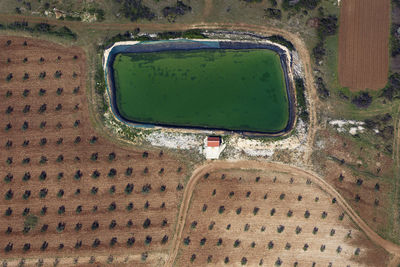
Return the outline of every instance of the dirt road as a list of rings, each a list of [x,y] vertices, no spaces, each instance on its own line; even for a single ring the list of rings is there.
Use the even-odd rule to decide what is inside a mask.
[[[345,211],[356,224],[373,242],[382,247],[390,253],[395,255],[396,257],[400,256],[400,246],[394,244],[382,238],[369,227],[357,214],[352,208],[338,192],[322,178],[315,173],[292,166],[278,163],[271,163],[252,161],[232,161],[230,162],[215,162],[201,166],[195,170],[186,187],[179,213],[176,233],[172,241],[173,243],[173,248],[165,266],[173,266],[177,255],[188,211],[191,197],[197,183],[205,174],[221,169],[246,169],[269,170],[288,172],[293,175],[305,175],[314,183],[337,200],[337,204]]]

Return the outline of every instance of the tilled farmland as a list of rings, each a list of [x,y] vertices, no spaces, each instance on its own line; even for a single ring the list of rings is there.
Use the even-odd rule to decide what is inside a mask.
[[[382,88],[386,85],[389,65],[389,50],[390,10],[390,0],[384,0],[378,1],[372,0],[354,0],[350,1],[341,1],[341,11],[339,33],[339,57],[338,61],[339,79],[341,85],[355,91],[369,89],[377,90]]]
[[[2,113],[0,117],[0,175],[1,179],[0,196],[0,258],[2,263],[28,263],[69,265],[76,264],[126,262],[129,266],[164,262],[175,227],[178,205],[182,196],[184,179],[187,173],[185,166],[162,151],[142,151],[119,147],[100,136],[92,128],[86,99],[85,54],[77,47],[65,47],[44,41],[18,37],[0,37],[0,109]]]
[[[337,204],[337,199],[331,197],[305,176],[293,175],[289,172],[275,171],[272,167],[270,171],[220,170],[205,174],[198,182],[193,194],[182,236],[177,261],[177,266],[305,266],[385,266],[389,255],[382,249],[375,246],[357,227],[343,210]]]

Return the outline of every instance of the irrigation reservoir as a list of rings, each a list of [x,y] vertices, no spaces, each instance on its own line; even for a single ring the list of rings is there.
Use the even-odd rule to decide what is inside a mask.
[[[174,127],[204,128],[246,132],[273,133],[280,132],[287,128],[290,117],[290,103],[281,59],[278,53],[269,49],[257,48],[229,47],[229,49],[217,48],[175,49],[169,49],[163,45],[163,49],[127,50],[122,53],[115,53],[109,69],[113,83],[114,102],[118,115],[128,122]]]

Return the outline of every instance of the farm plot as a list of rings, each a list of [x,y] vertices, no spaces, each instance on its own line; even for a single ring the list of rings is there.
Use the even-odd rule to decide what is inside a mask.
[[[272,169],[267,172],[252,170],[221,170],[205,174],[198,183],[194,191],[183,232],[176,264],[178,266],[238,266],[243,265],[254,266],[385,266],[389,255],[382,249],[375,246],[354,224],[338,205],[336,201],[305,177],[291,175],[290,170],[283,172]]]
[[[120,148],[97,135],[91,127],[85,93],[85,54],[77,48],[66,48],[56,44],[32,39],[0,37],[0,112],[0,151],[0,260],[8,263],[33,258],[49,265],[54,262],[64,266],[74,263],[86,264],[90,262],[113,262],[115,256],[128,256],[123,260],[130,266],[164,261],[176,223],[177,207],[181,198],[186,170],[177,160],[161,151],[139,151]]]
[[[369,89],[377,90],[382,88],[386,85],[389,65],[389,40],[390,18],[390,0],[377,1],[373,0],[356,0],[352,1],[341,1],[341,10],[339,36],[339,57],[338,61],[339,81],[343,87],[348,87],[355,91]]]
[[[393,236],[398,243],[398,239],[392,232],[392,227],[395,216],[389,212],[392,207],[391,200],[391,196],[395,187],[393,176],[393,161],[390,154],[381,145],[381,152],[365,144],[360,143],[354,138],[348,138],[332,131],[319,131],[319,135],[324,141],[324,149],[322,153],[316,155],[314,159],[324,173],[325,178],[348,202],[368,224],[371,228],[382,236],[387,239]],[[379,136],[373,136],[378,140]]]

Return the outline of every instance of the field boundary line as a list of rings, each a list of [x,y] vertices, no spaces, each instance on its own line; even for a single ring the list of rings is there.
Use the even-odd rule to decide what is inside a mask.
[[[366,235],[371,241],[380,246],[390,253],[400,257],[400,246],[384,239],[368,226],[366,222],[362,219],[340,194],[333,187],[317,174],[311,171],[302,169],[298,167],[281,163],[274,163],[251,161],[217,161],[212,163],[206,164],[199,167],[194,171],[186,187],[179,213],[175,234],[172,241],[173,244],[171,253],[165,265],[166,266],[170,267],[174,265],[179,249],[187,215],[189,210],[190,200],[198,181],[207,173],[222,169],[253,169],[265,171],[268,170],[283,171],[288,172],[294,175],[300,175],[305,176],[318,186],[324,191],[332,197],[336,198],[336,202],[348,215],[353,221]]]

